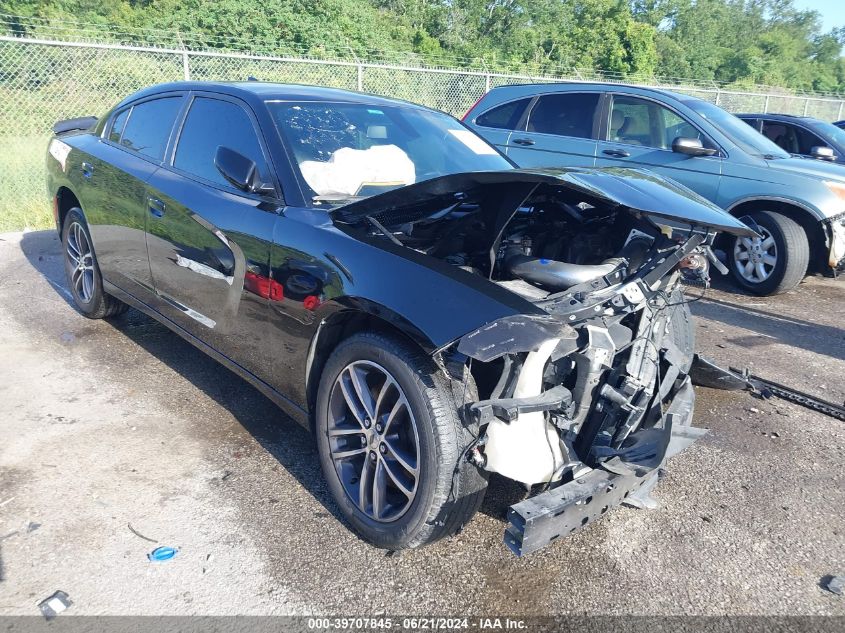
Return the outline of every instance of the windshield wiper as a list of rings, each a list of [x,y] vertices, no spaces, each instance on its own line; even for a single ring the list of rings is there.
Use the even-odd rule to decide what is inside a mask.
[[[366,219],[380,232],[389,239],[395,244],[399,246],[403,246],[402,242],[377,220],[370,215],[365,215]]]

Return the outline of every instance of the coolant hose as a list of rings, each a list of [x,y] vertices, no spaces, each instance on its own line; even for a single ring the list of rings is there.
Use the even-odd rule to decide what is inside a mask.
[[[587,265],[575,264],[525,255],[517,246],[507,250],[504,261],[506,270],[513,276],[554,291],[562,291],[574,286],[611,273],[622,263],[621,259],[612,259],[596,265]]]

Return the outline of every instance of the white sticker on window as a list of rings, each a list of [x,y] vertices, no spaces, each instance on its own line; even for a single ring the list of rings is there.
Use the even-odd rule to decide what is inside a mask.
[[[477,155],[497,155],[497,151],[479,137],[467,130],[459,130],[451,129],[449,132]]]
[[[49,152],[60,164],[63,172],[66,171],[66,160],[68,155],[71,150],[70,146],[59,140],[53,139],[49,146]]]

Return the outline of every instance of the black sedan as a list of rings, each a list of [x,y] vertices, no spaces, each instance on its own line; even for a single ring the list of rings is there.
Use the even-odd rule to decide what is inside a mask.
[[[589,524],[619,502],[643,505],[665,459],[701,434],[691,426],[694,396],[690,381],[694,331],[678,284],[682,274],[704,282],[716,231],[754,235],[747,227],[689,190],[645,172],[620,169],[522,170],[452,117],[411,104],[338,90],[257,83],[185,83],[154,86],[123,100],[102,118],[59,122],[49,147],[48,184],[64,249],[68,282],[77,308],[89,318],[114,317],[131,306],[152,316],[259,388],[315,434],[325,477],[342,514],[368,542],[390,550],[419,546],[455,532],[477,511],[492,471],[521,483],[531,496],[511,508],[505,542],[520,555]]]

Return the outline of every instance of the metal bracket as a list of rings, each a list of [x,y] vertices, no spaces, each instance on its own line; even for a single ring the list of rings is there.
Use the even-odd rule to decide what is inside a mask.
[[[807,393],[749,373],[748,369],[742,370],[731,367],[727,369],[720,367],[710,360],[696,353],[690,375],[694,384],[719,389],[737,391],[744,390],[764,399],[774,396],[800,405],[845,422],[845,407],[819,398]]]
[[[476,422],[482,425],[488,423],[496,417],[510,422],[516,421],[520,413],[528,413],[561,409],[568,407],[572,400],[571,393],[566,387],[559,385],[536,396],[527,398],[512,398],[485,400],[473,403],[468,406],[469,413]]]

